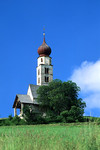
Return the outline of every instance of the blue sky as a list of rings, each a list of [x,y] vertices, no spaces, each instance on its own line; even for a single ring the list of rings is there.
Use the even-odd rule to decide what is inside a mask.
[[[77,83],[81,87],[81,91],[80,96],[87,102],[87,107],[85,111],[85,115],[87,115],[100,116],[100,52],[100,0],[86,0],[82,1],[78,0],[54,0],[43,1],[41,0],[16,0],[18,1],[10,0],[0,1],[0,59],[0,117],[6,117],[9,115],[14,113],[12,107],[16,94],[27,94],[28,84],[36,84],[36,75],[37,59],[38,55],[37,51],[38,47],[42,44],[43,38],[43,28],[45,25],[46,39],[47,44],[51,47],[52,51],[51,58],[52,56],[52,64],[54,65],[53,76],[54,79],[60,79],[64,81],[71,79]]]

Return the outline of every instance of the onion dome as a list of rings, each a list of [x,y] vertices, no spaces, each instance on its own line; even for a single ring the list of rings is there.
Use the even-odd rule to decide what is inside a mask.
[[[51,53],[51,48],[46,44],[45,39],[45,33],[43,34],[44,36],[42,45],[38,48],[38,54],[41,56],[49,56]]]

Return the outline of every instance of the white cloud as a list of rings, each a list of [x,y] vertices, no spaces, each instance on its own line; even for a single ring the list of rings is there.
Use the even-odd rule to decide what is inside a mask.
[[[82,94],[86,95],[85,96],[83,99],[86,103],[87,104],[87,108],[100,108],[100,60],[97,61],[93,63],[94,62],[89,62],[85,61],[82,63],[80,67],[74,70],[72,76],[71,75],[71,80],[77,83],[77,84],[81,89]]]
[[[96,61],[95,63],[91,62],[93,63],[85,61],[84,61],[79,68],[75,69],[71,77],[71,80],[76,82],[81,88],[82,91],[85,92],[93,91],[94,93],[95,91],[98,92],[96,91],[100,92],[100,60]]]
[[[88,109],[95,108],[100,108],[100,93],[93,93],[95,94],[91,94],[84,98],[84,102],[85,101],[88,108]]]

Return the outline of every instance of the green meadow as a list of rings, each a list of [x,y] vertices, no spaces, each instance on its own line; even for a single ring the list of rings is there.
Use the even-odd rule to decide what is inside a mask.
[[[80,124],[60,124],[40,125],[34,125],[26,126],[28,125],[22,126],[1,126],[0,129],[0,150],[100,150],[100,125],[98,125],[90,123],[86,124],[87,123],[84,123]]]

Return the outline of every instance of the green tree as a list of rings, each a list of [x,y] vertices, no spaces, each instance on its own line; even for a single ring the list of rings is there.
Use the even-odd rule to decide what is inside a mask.
[[[60,81],[62,80],[58,80],[56,79],[49,83],[48,86],[40,86],[38,90],[37,89],[38,97],[38,102],[40,103],[41,109],[43,109],[45,113],[46,111],[47,116],[60,116],[64,118],[66,122],[72,122],[76,120],[80,121],[82,119],[84,111],[85,106],[86,106],[85,102],[83,102],[81,98],[78,98],[79,93],[80,89],[77,85],[77,84],[71,81],[65,82]],[[64,111],[66,111],[66,115],[64,115]],[[68,121],[68,118],[70,118],[71,121]]]
[[[31,106],[26,105],[26,107],[25,105],[23,110],[24,114],[24,116],[23,114],[24,120],[25,120],[27,124],[39,124],[46,123],[43,121],[45,121],[41,113],[35,112],[34,111]]]

